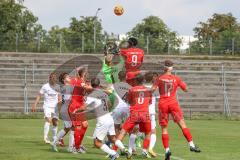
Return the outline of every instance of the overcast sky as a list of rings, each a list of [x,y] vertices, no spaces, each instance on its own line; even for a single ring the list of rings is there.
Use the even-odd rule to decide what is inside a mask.
[[[39,22],[43,25],[45,29],[50,29],[54,25],[58,25],[61,27],[65,27],[69,26],[70,19],[71,17],[90,16],[94,16],[97,8],[102,8],[98,16],[102,21],[103,29],[110,33],[123,34],[129,31],[144,18],[150,15],[159,16],[168,26],[173,31],[177,31],[178,34],[183,35],[193,35],[193,29],[199,21],[205,21],[214,13],[226,13],[231,12],[240,22],[240,13],[239,9],[240,5],[240,0],[25,0],[24,5],[30,9],[34,14],[35,16],[39,17]],[[113,9],[116,4],[120,4],[124,7],[125,11],[123,16],[118,17],[113,14]]]

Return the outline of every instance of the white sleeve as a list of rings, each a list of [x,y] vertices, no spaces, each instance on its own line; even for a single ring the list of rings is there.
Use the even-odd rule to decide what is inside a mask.
[[[94,99],[91,97],[87,97],[86,102],[84,103],[88,104],[92,104],[90,103],[94,102]]]
[[[43,95],[45,91],[45,87],[44,86],[46,85],[43,85],[40,90],[39,92],[42,96]]]

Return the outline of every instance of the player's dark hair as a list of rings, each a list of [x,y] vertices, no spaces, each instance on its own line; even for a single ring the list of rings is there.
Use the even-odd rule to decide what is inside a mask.
[[[82,77],[83,75],[87,70],[84,66],[82,69],[81,67],[78,71],[79,76]]]
[[[165,60],[164,62],[164,66],[167,67],[172,67],[174,63],[170,60]]]
[[[129,46],[135,46],[133,47],[137,46],[138,42],[138,40],[136,38],[132,37],[128,39],[128,42]]]
[[[95,78],[91,79],[91,85],[94,89],[95,88],[100,86],[100,80],[98,78]]]
[[[144,80],[144,76],[141,74],[137,74],[135,78],[135,79],[137,83],[138,84],[142,84]]]
[[[126,72],[125,71],[121,71],[118,73],[118,77],[120,81],[122,81],[126,79]]]
[[[153,76],[157,76],[160,75],[156,72],[152,72]]]
[[[56,74],[57,73],[54,72],[50,73],[49,78],[50,79],[54,76],[56,76]]]
[[[62,84],[64,84],[64,81],[65,77],[69,74],[65,72],[63,73],[61,73],[59,77],[59,82]]]
[[[153,72],[149,71],[151,72],[147,72],[144,77],[145,77],[145,79],[147,83],[151,83],[153,79],[153,75],[154,77]]]

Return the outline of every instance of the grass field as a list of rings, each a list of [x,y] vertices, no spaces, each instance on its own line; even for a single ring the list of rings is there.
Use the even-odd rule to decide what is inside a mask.
[[[88,149],[88,153],[75,155],[68,153],[65,148],[61,148],[59,153],[52,152],[50,146],[43,143],[42,139],[43,120],[35,119],[0,119],[0,159],[3,160],[46,160],[44,159],[54,160],[105,160],[105,154],[93,147],[93,143],[91,139],[85,138],[84,144]],[[224,160],[228,159],[235,160],[240,160],[240,121],[214,120],[193,120],[187,122],[193,134],[195,142],[200,146],[203,152],[199,154],[193,153],[190,152],[180,130],[172,123],[170,123],[170,144],[174,159],[179,160]],[[160,132],[158,128],[158,138],[155,150],[160,154],[156,159],[163,159],[163,153],[164,153],[161,142]],[[87,135],[92,137],[92,133],[95,126],[94,121],[91,120]],[[131,158],[134,159],[144,159],[140,156]],[[65,141],[68,142],[68,135]],[[123,156],[119,159],[125,159]]]

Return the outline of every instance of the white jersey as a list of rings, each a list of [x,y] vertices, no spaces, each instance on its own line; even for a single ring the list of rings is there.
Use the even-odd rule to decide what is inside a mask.
[[[61,86],[60,90],[61,88],[62,102],[60,113],[61,117],[61,119],[64,121],[69,121],[70,123],[70,119],[68,111],[68,107],[70,103],[72,95],[73,87],[68,85],[63,85],[65,86]],[[68,124],[67,126],[69,126]]]
[[[96,89],[91,93],[87,96],[87,98],[86,103],[89,104],[94,103],[93,105],[94,107],[94,111],[98,124],[99,122],[104,123],[109,123],[110,121],[114,122],[113,121],[112,117],[109,111],[109,107],[108,105],[109,99],[107,94],[101,90],[100,89]]]
[[[43,85],[39,92],[40,94],[44,96],[44,102],[43,106],[45,109],[45,107],[49,108],[53,108],[57,107],[58,101],[58,97],[60,90],[60,89],[59,85],[50,86],[50,85],[51,84],[47,83]]]
[[[114,87],[115,95],[117,99],[114,106],[117,106],[114,108],[121,108],[128,107],[129,109],[129,104],[128,104],[126,99],[127,97],[128,92],[131,87],[128,83],[124,82],[118,82],[120,83],[115,83],[113,87]]]
[[[155,114],[156,114],[156,104],[158,97],[159,99],[159,93],[157,89],[152,95],[152,102],[149,107],[149,111],[150,115]],[[145,85],[147,88],[151,88],[152,86],[152,84],[147,84]]]
[[[64,85],[66,86],[61,86],[61,90],[62,100],[62,109],[63,107],[66,111],[68,108],[68,106],[70,102],[72,97],[73,87],[72,86]]]

